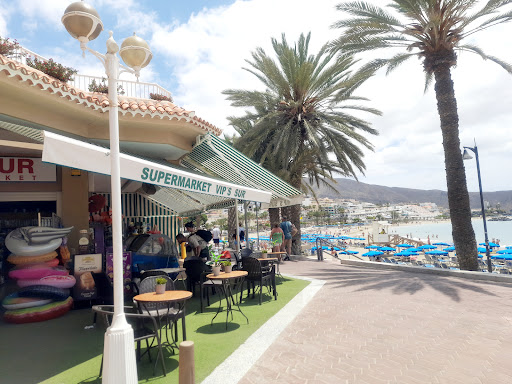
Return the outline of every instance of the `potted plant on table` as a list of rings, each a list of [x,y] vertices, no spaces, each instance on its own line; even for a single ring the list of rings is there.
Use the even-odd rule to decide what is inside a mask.
[[[262,258],[266,259],[268,255],[267,256],[268,250],[264,249],[262,251]]]
[[[223,266],[223,267],[225,273],[229,273],[232,272],[232,265],[231,261],[227,260],[221,262]]]
[[[209,248],[208,246],[211,260],[206,263],[208,265],[212,266],[212,273],[216,276],[220,275],[221,268],[221,264],[222,266],[220,259],[221,255],[217,252],[218,253],[214,252],[213,248],[210,244]]]
[[[156,281],[156,294],[161,294],[165,293],[167,280],[164,278],[157,278]]]

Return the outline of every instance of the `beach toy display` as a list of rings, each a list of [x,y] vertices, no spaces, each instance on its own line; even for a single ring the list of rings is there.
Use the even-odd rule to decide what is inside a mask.
[[[7,322],[16,323],[24,323],[44,321],[58,317],[66,313],[71,308],[73,301],[71,297],[69,288],[73,287],[77,280],[64,268],[59,266],[56,249],[62,250],[63,238],[71,232],[72,228],[22,227],[11,232],[6,236],[5,245],[12,254],[7,258],[8,262],[17,266],[8,272],[9,277],[16,280],[20,290],[7,296],[2,302],[2,306],[7,310],[2,318]]]

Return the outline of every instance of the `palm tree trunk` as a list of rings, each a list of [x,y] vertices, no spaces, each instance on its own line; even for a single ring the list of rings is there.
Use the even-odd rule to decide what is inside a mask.
[[[471,212],[465,172],[460,146],[457,105],[454,92],[453,82],[451,78],[450,63],[438,65],[434,71],[435,79],[435,90],[442,131],[449,205],[452,228],[452,234],[459,263],[461,269],[468,270],[478,270],[478,255],[474,232],[471,221]]]
[[[294,224],[297,229],[296,235],[292,237],[292,247],[291,251],[293,255],[302,255],[301,242],[301,227],[300,223],[301,211],[301,204],[291,206],[285,208],[289,209],[288,210],[287,215],[292,224]],[[295,189],[301,190],[302,182],[303,171],[299,170],[296,174],[291,180],[291,184]]]
[[[268,210],[269,216],[269,220],[271,229],[273,228],[275,223],[280,223],[280,213],[279,208],[269,208]]]

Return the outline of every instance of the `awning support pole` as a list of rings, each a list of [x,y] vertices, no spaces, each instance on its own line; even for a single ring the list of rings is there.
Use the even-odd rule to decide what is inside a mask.
[[[244,216],[245,230],[246,248],[249,248],[249,232],[248,227],[247,210],[248,202],[246,201],[245,200],[243,205],[244,209]]]
[[[238,199],[235,199],[235,213],[236,225],[235,223],[236,229],[236,242],[238,246],[238,249],[235,251],[239,251],[241,248],[240,240],[239,225],[238,205]]]
[[[257,241],[257,250],[260,250],[260,246],[259,231],[259,216],[258,218],[259,212],[259,204],[258,202],[254,202],[255,206],[256,214],[256,223]]]

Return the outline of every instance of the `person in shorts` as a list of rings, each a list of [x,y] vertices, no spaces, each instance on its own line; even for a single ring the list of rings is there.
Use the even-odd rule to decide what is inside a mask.
[[[212,231],[212,239],[215,246],[218,247],[220,243],[220,240],[221,232],[218,225],[216,225]]]
[[[291,251],[292,235],[291,233],[292,229],[292,225],[290,221],[288,221],[287,217],[283,216],[280,226],[284,234],[284,239],[283,243],[281,247],[281,251],[288,253],[284,259],[285,260],[290,260],[289,256],[291,255]]]

